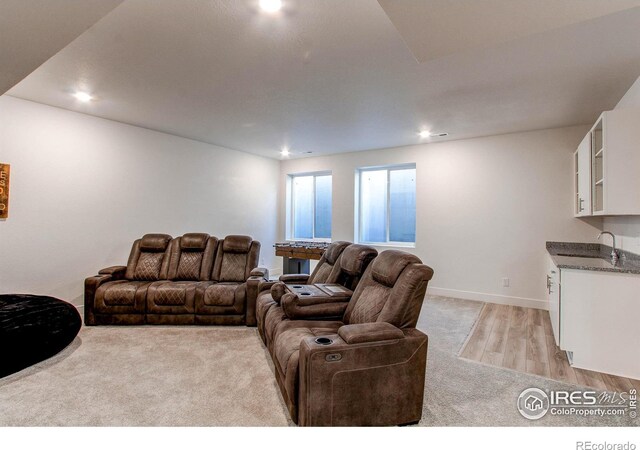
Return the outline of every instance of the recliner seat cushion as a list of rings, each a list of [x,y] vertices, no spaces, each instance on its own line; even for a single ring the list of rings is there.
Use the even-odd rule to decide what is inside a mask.
[[[195,297],[197,289],[201,282],[195,281],[159,281],[149,285],[147,296],[147,314],[195,314]]]
[[[154,299],[154,303],[158,305],[170,306],[179,305],[184,305],[186,302],[186,292],[192,283],[188,282],[177,282],[173,281],[173,282],[164,283],[163,285],[157,288],[157,294]],[[192,289],[196,289],[194,285]]]
[[[235,292],[238,287],[238,283],[218,283],[211,286],[206,289],[204,299],[204,304],[212,306],[230,306],[234,304],[235,300]]]
[[[104,300],[105,304],[110,306],[123,305],[133,305],[135,302],[135,296],[138,288],[149,283],[141,282],[130,282],[128,283],[117,284],[114,286],[107,286],[104,292]]]
[[[234,315],[244,314],[246,306],[246,284],[242,283],[222,282],[224,283],[208,282],[200,282],[196,290],[195,302],[196,308],[196,314],[204,315],[208,314],[221,315],[229,314]]]
[[[97,312],[104,313],[144,313],[144,308],[147,290],[151,283],[147,281],[133,281],[120,280],[105,283],[98,288],[95,295],[95,308]]]

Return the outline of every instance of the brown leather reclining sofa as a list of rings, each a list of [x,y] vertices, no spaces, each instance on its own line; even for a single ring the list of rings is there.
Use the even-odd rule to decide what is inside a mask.
[[[85,325],[116,324],[245,324],[247,311],[247,280],[252,279],[254,283],[269,277],[266,270],[256,268],[259,259],[260,243],[247,236],[231,235],[221,240],[204,233],[190,233],[176,238],[163,234],[148,234],[134,242],[127,265],[110,267],[100,271],[98,275],[85,279]]]
[[[276,379],[293,421],[302,426],[324,426],[401,425],[419,422],[422,413],[428,337],[415,328],[429,281],[434,273],[415,256],[401,251],[388,250],[375,257],[375,250],[365,246],[336,242],[329,247],[312,275],[308,277],[283,276],[279,283],[260,283],[256,303],[257,325],[274,363]],[[326,282],[337,283],[356,290],[349,301],[307,304],[296,295],[287,291],[283,283]]]
[[[422,412],[428,338],[416,326],[432,270],[413,255],[391,249],[378,255],[372,247],[341,242],[331,244],[311,275],[284,275],[276,282],[269,282],[267,270],[256,268],[261,244],[247,236],[228,236],[222,240],[203,234],[192,233],[173,239],[169,235],[155,234],[146,235],[134,243],[127,266],[110,267],[87,279],[85,285],[85,321],[86,325],[107,324],[239,324],[256,325],[274,363],[275,377],[293,421],[302,426],[326,426],[401,425],[419,422]],[[284,283],[307,284],[326,283],[339,284],[354,292],[350,298],[303,300],[288,290]]]

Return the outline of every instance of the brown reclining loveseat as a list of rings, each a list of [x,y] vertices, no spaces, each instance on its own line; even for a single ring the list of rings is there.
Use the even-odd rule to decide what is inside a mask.
[[[296,294],[287,293],[282,296],[281,301],[287,316],[277,327],[269,350],[275,366],[276,378],[292,419],[301,426],[401,425],[419,421],[422,413],[427,349],[427,336],[415,328],[429,281],[434,271],[422,263],[416,256],[396,250],[388,250],[378,255],[367,268],[340,321],[298,319],[296,313],[300,308],[289,308],[289,303],[301,304]]]
[[[204,233],[190,233],[174,239],[164,234],[148,234],[134,242],[127,266],[115,266],[101,270],[98,275],[85,279],[85,325],[113,324],[244,324],[246,320],[246,283],[249,278],[268,277],[266,270],[255,269],[259,260],[260,243],[247,236],[228,236],[221,240]]]

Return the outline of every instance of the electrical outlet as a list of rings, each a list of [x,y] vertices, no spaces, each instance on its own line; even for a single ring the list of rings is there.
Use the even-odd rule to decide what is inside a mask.
[[[510,282],[509,278],[505,278],[507,277],[503,278],[502,279],[502,286],[504,287],[508,287],[510,286]]]

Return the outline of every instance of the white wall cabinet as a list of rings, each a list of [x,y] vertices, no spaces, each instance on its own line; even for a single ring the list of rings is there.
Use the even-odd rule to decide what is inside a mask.
[[[550,258],[547,282],[549,295],[549,311],[555,340],[558,346],[567,352],[571,366],[636,379],[640,379],[640,353],[636,345],[640,342],[640,328],[637,321],[640,316],[640,275],[597,271],[569,269],[558,269]]]
[[[575,179],[574,177],[575,195],[575,201],[574,216],[588,216],[592,214],[591,199],[591,135],[587,134],[583,139],[574,155]]]
[[[574,155],[574,192],[575,196],[574,215],[578,217],[593,215],[640,215],[640,174],[640,109],[622,109],[604,112],[580,144]]]

